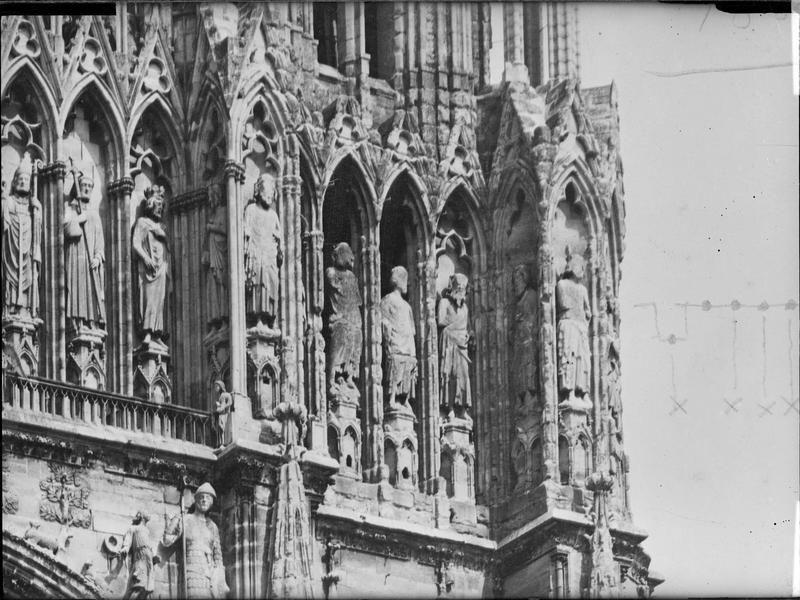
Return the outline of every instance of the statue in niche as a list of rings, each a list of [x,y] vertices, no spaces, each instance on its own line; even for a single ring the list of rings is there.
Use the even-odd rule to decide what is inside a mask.
[[[98,212],[90,207],[91,194],[94,188],[94,179],[86,174],[80,174],[73,166],[72,173],[74,182],[70,199],[65,205],[63,224],[65,243],[66,279],[66,316],[75,331],[79,331],[82,325],[87,325],[91,328],[103,328],[106,320],[105,308],[103,268],[105,261],[103,227]]]
[[[567,261],[564,272],[556,285],[558,380],[558,387],[561,401],[583,398],[590,390],[590,380],[591,358],[588,334],[588,325],[592,315],[587,290],[582,281],[584,273],[584,262],[582,257],[571,254],[567,247]]]
[[[249,317],[255,318],[258,327],[274,328],[279,303],[279,269],[283,261],[282,246],[282,231],[279,217],[273,206],[276,194],[276,182],[274,176],[264,173],[257,179],[255,186],[254,201],[247,206],[244,215],[244,243],[246,300],[246,311]]]
[[[385,388],[388,392],[388,404],[390,409],[402,409],[412,411],[410,403],[415,397],[417,377],[417,364],[415,340],[415,324],[411,305],[402,297],[407,293],[408,277],[407,270],[401,266],[397,266],[392,269],[390,279],[392,291],[381,299],[382,331],[385,365]]]
[[[194,599],[224,598],[229,590],[226,582],[218,527],[207,514],[216,499],[216,492],[209,483],[204,483],[196,490],[194,503],[185,516],[183,514],[173,517],[165,529],[162,540],[163,546],[170,547],[183,536],[185,552],[183,559],[184,577],[187,598]]]
[[[327,356],[327,370],[329,389],[335,389],[340,383],[346,383],[348,387],[355,388],[354,379],[358,377],[362,350],[362,322],[360,309],[362,302],[358,280],[353,272],[354,256],[350,246],[343,241],[335,246],[332,253],[333,266],[327,268],[325,272],[326,288],[326,299],[328,303],[328,320],[329,340]]]
[[[206,314],[210,327],[220,326],[228,314],[227,275],[227,217],[224,199],[220,184],[212,184],[208,190],[210,218],[206,224],[206,249],[203,255],[203,263],[207,270],[206,281]]]
[[[517,265],[512,271],[512,281],[515,299],[510,336],[511,350],[510,354],[511,388],[519,408],[523,407],[529,399],[532,400],[536,391],[537,370],[535,344],[535,319],[538,300],[532,285],[532,273],[529,265]]]
[[[143,511],[138,511],[135,516],[130,527],[124,536],[122,544],[118,552],[120,556],[128,558],[128,579],[126,591],[122,600],[147,598],[153,593],[155,579],[154,564],[159,564],[159,558],[154,555],[153,544],[150,531],[147,525],[150,519],[149,514]]]
[[[450,275],[449,286],[443,290],[437,313],[439,333],[440,369],[440,405],[450,420],[456,417],[472,422],[467,410],[471,406],[471,388],[469,376],[469,347],[472,341],[472,335],[469,329],[469,312],[466,303],[466,295],[468,280],[464,274]]]
[[[35,318],[38,314],[39,275],[41,262],[42,214],[41,202],[32,194],[32,164],[30,156],[26,151],[13,176],[10,195],[2,195],[2,258],[3,266],[4,314],[15,314]]]
[[[219,439],[219,447],[221,448],[230,443],[231,438],[230,427],[230,414],[233,409],[233,401],[232,394],[226,391],[226,387],[223,381],[219,380],[214,382],[214,390],[218,395],[215,405],[215,412],[217,415],[217,423]]]
[[[137,268],[139,284],[139,326],[143,339],[143,345],[149,345],[154,342],[164,346],[161,340],[164,330],[164,307],[166,292],[168,271],[166,230],[161,222],[164,206],[164,190],[162,186],[155,185],[145,190],[142,205],[142,215],[135,220],[132,236],[132,245],[135,264]]]

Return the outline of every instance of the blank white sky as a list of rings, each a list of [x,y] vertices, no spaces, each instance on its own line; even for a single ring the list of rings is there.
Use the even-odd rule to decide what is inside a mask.
[[[709,300],[716,304],[797,301],[800,267],[798,256],[798,98],[792,95],[791,67],[663,77],[647,73],[774,64],[792,61],[789,15],[730,15],[705,6],[589,3],[580,5],[582,85],[586,87],[616,81],[619,92],[628,228],[621,294],[626,449],[631,457],[631,499],[635,522],[651,534],[644,546],[653,558],[651,567],[667,578],[656,595],[790,595],[795,501],[800,496],[799,415],[782,399],[798,389],[798,312],[774,306],[764,313],[744,308],[737,312],[736,353],[734,357],[732,311],[690,309],[687,336],[682,311],[673,303]],[[658,301],[660,332],[687,338],[673,345],[656,340],[652,308],[635,308],[635,304]],[[672,414],[672,361],[677,397],[686,407]],[[736,412],[726,413],[724,400],[742,397]],[[772,405],[770,415],[758,407]]]

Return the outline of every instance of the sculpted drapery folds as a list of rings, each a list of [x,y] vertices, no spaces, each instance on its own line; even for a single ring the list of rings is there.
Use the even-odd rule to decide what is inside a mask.
[[[137,218],[133,229],[132,242],[134,261],[138,274],[139,290],[139,326],[144,345],[153,341],[161,341],[164,329],[164,308],[168,275],[167,234],[161,221],[164,207],[164,188],[157,185],[145,189],[141,216]]]
[[[2,195],[2,248],[4,304],[4,314],[37,317],[39,300],[39,276],[41,261],[42,211],[41,203],[32,193],[32,163],[27,151],[14,174],[9,195]]]
[[[105,259],[103,227],[98,212],[90,207],[89,203],[94,186],[92,177],[72,169],[74,183],[70,200],[65,204],[63,224],[65,244],[66,278],[66,315],[75,331],[83,325],[102,328],[106,321],[103,270]]]
[[[417,364],[415,340],[415,326],[412,308],[402,296],[407,293],[408,273],[403,266],[395,266],[391,272],[391,285],[393,290],[381,300],[382,329],[385,369],[384,368],[385,385],[388,392],[389,408],[403,407],[412,410],[408,402],[414,399],[417,379]],[[398,398],[402,404],[397,403]]]
[[[156,561],[150,531],[147,524],[150,519],[149,515],[142,511],[138,511],[135,516],[129,529],[125,534],[119,553],[123,556],[127,556],[128,562],[128,580],[124,600],[132,599],[136,600],[148,598],[155,588],[154,558]]]
[[[176,543],[183,536],[183,546],[185,553],[183,557],[184,579],[187,598],[194,599],[224,598],[229,590],[226,583],[219,532],[217,526],[207,514],[216,498],[215,490],[209,483],[203,483],[195,492],[195,502],[186,515],[174,517],[167,525],[164,532],[162,542],[164,546],[169,547]]]
[[[588,328],[591,312],[587,289],[583,284],[584,264],[582,257],[571,255],[568,250],[566,267],[556,286],[558,369],[558,387],[561,400],[570,400],[582,397],[590,391],[590,380],[591,358],[588,335]]]
[[[208,321],[212,325],[217,324],[225,318],[228,313],[227,274],[227,226],[226,209],[222,190],[220,184],[214,184],[209,187],[208,193],[210,218],[206,224],[206,247],[203,257],[203,262],[207,269],[206,288],[206,313]]]
[[[466,295],[468,280],[464,274],[455,274],[450,277],[449,286],[444,290],[438,306],[437,317],[439,332],[440,372],[440,405],[450,418],[457,417],[471,420],[466,411],[472,405],[469,371],[470,360],[468,355],[471,338],[469,327],[469,312],[466,302]]]
[[[537,388],[536,379],[537,367],[535,346],[536,330],[535,318],[538,301],[537,295],[531,285],[532,276],[530,265],[517,265],[512,272],[512,280],[515,300],[510,337],[511,348],[510,361],[512,393],[517,401],[521,404],[526,401],[526,396],[533,397]]]
[[[353,379],[358,377],[362,350],[362,322],[360,309],[362,302],[358,280],[353,272],[354,256],[350,246],[343,242],[335,246],[332,254],[333,266],[327,268],[325,273],[329,339],[327,357],[327,372],[329,387],[345,382],[351,387],[355,386]]]
[[[244,215],[244,248],[246,287],[246,313],[261,325],[265,325],[270,328],[274,327],[278,309],[279,289],[279,271],[283,258],[282,254],[283,236],[279,217],[273,206],[276,194],[276,180],[271,174],[261,174],[255,185],[254,201],[246,207]]]

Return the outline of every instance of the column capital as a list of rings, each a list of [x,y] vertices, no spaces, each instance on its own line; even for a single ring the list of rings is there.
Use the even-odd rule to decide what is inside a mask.
[[[228,159],[224,166],[224,172],[227,177],[232,177],[236,179],[240,183],[244,182],[245,176],[245,170],[244,165],[233,160]]]
[[[67,171],[67,167],[65,162],[61,160],[56,160],[51,163],[44,166],[40,169],[39,173],[44,176],[59,179],[64,179]]]
[[[109,183],[108,188],[109,192],[113,193],[124,194],[130,194],[133,190],[135,186],[134,181],[131,177],[124,176],[120,178]]]

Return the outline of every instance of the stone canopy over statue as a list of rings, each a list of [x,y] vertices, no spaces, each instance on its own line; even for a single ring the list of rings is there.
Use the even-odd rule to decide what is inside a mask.
[[[403,266],[395,266],[391,272],[391,283],[392,291],[381,300],[382,332],[384,351],[384,388],[388,393],[388,404],[390,409],[398,408],[411,411],[410,401],[414,400],[417,378],[417,364],[415,340],[415,323],[411,306],[402,296],[407,293],[408,273]]]
[[[165,199],[163,187],[156,185],[145,190],[141,216],[137,218],[133,228],[132,243],[134,262],[138,276],[139,294],[138,326],[143,339],[143,345],[153,344],[164,346],[162,339],[164,331],[164,307],[166,295],[168,271],[167,236],[162,220]]]
[[[469,371],[470,366],[469,347],[471,336],[469,325],[469,312],[466,302],[466,295],[468,280],[464,274],[455,274],[450,277],[449,286],[444,289],[438,306],[437,317],[439,332],[440,372],[440,406],[449,420],[460,418],[472,421],[467,411],[472,405]]]
[[[76,332],[85,327],[92,329],[103,329],[106,320],[105,307],[103,270],[105,261],[104,238],[102,224],[98,212],[89,206],[95,180],[89,175],[80,173],[74,168],[72,172],[74,182],[70,200],[65,204],[63,224],[65,245],[66,279],[66,316],[69,324]]]
[[[255,183],[254,201],[247,206],[244,213],[244,248],[246,299],[246,310],[249,326],[264,326],[271,329],[275,329],[279,303],[279,272],[283,259],[283,235],[279,217],[274,207],[276,192],[276,180],[272,175],[264,173]]]
[[[559,400],[564,401],[582,400],[590,390],[591,354],[589,346],[588,327],[592,315],[587,290],[582,281],[584,273],[584,262],[582,257],[571,254],[567,247],[567,261],[564,272],[556,285],[557,336],[558,380]]]
[[[327,327],[329,336],[327,347],[327,373],[329,389],[334,389],[342,384],[355,389],[354,379],[358,378],[361,359],[362,343],[361,292],[357,278],[353,272],[354,256],[350,246],[343,242],[334,247],[332,255],[333,266],[326,269],[325,274],[327,311],[328,315]]]
[[[37,318],[39,309],[39,277],[41,261],[42,209],[40,202],[35,196],[32,185],[33,180],[31,156],[26,152],[14,174],[11,186],[11,194],[2,196],[2,247],[4,306],[4,316],[18,316],[26,318]]]

